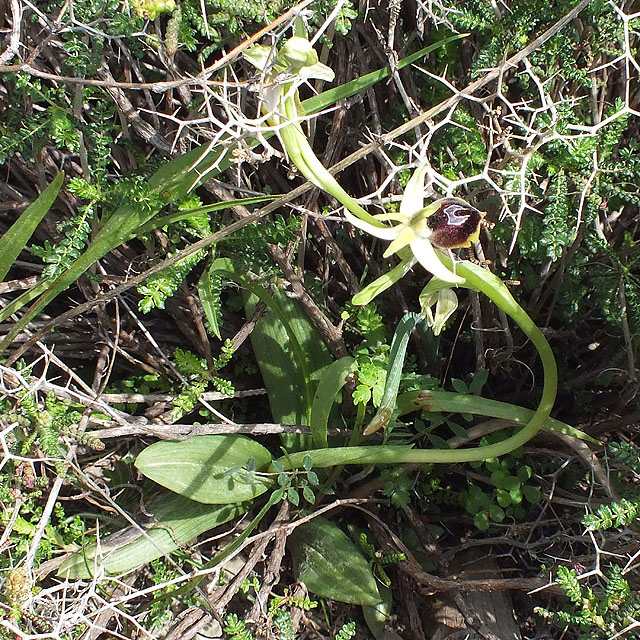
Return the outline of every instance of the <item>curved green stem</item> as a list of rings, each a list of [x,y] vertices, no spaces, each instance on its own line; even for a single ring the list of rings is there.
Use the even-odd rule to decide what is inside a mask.
[[[288,121],[278,132],[290,159],[303,176],[315,185],[324,190],[335,198],[357,217],[376,226],[382,226],[380,222],[375,219],[344,190],[316,156],[299,123],[301,106],[296,106],[297,92],[293,95],[289,95],[290,91],[286,87],[283,91],[284,98],[281,103],[284,114]]]
[[[445,450],[426,450],[386,445],[347,447],[336,449],[315,450],[292,454],[279,460],[288,468],[296,468],[300,466],[305,455],[312,457],[314,467],[322,468],[343,464],[446,463],[460,463],[478,461],[507,454],[526,443],[535,436],[547,420],[553,407],[557,391],[557,369],[553,353],[545,337],[525,312],[513,298],[504,284],[494,275],[478,266],[468,262],[456,263],[456,272],[465,279],[464,287],[484,293],[503,311],[513,319],[536,347],[542,361],[544,380],[541,400],[530,421],[519,431],[510,437],[498,443],[469,449]]]

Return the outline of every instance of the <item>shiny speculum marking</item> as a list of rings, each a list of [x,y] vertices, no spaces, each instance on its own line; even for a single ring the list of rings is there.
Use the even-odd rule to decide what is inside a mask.
[[[427,225],[432,232],[429,239],[434,246],[444,249],[450,249],[468,247],[478,240],[481,224],[484,214],[462,200],[454,199],[442,199],[438,210],[427,218]]]

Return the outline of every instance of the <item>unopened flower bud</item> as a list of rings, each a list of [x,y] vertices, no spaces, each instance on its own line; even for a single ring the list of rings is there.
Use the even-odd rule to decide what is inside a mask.
[[[305,38],[298,36],[293,36],[285,43],[279,53],[278,57],[280,61],[290,67],[293,72],[297,72],[304,67],[312,66],[318,63],[318,57],[316,52],[310,42]]]

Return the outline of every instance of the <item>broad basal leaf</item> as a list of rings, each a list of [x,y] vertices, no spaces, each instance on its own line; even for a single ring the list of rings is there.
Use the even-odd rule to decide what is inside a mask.
[[[360,605],[375,606],[383,600],[379,592],[375,577],[367,561],[347,535],[333,523],[320,516],[296,528],[287,541],[292,553],[296,576],[313,594],[337,601]]]
[[[174,492],[196,501],[209,504],[230,504],[252,499],[264,493],[274,482],[255,473],[268,468],[272,458],[268,450],[256,442],[243,436],[233,435],[206,435],[194,437],[182,442],[161,441],[150,446],[140,453],[136,460],[136,466],[144,475]]]

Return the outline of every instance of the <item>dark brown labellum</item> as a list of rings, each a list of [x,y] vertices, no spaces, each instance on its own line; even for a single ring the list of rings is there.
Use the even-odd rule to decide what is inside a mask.
[[[444,249],[451,249],[471,246],[478,238],[481,224],[484,214],[462,200],[451,198],[446,198],[437,202],[439,206],[438,210],[427,218],[426,223],[432,233],[429,239],[434,246]]]

